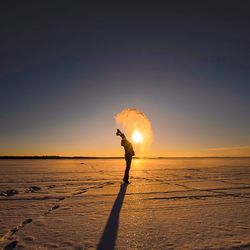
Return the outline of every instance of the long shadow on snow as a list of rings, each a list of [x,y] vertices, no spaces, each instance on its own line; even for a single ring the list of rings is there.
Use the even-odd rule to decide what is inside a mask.
[[[111,250],[115,249],[115,244],[116,242],[119,225],[119,216],[123,201],[126,193],[127,185],[126,183],[123,183],[120,188],[120,190],[117,197],[115,201],[112,209],[110,213],[109,218],[106,225],[101,238],[98,245],[97,250],[107,250],[107,249]]]

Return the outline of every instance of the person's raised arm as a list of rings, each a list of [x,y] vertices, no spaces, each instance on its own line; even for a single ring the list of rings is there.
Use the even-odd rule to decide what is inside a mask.
[[[116,135],[121,137],[122,139],[126,139],[125,133],[124,135],[118,128],[116,134]]]

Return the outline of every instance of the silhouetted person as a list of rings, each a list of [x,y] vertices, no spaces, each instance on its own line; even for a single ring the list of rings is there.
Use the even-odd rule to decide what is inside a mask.
[[[118,128],[116,134],[116,135],[121,137],[122,138],[121,142],[121,146],[123,146],[125,151],[126,168],[125,171],[123,181],[127,183],[128,184],[130,184],[129,180],[128,182],[129,177],[129,173],[132,160],[132,158],[135,154],[132,144],[127,140],[125,134],[123,134]]]

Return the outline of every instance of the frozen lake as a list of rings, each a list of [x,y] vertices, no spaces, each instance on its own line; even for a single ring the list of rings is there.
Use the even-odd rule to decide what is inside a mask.
[[[133,160],[130,175],[131,185],[121,185],[125,164],[123,160],[0,160],[0,247],[7,249],[79,249],[250,249],[250,158],[198,158],[190,159]]]

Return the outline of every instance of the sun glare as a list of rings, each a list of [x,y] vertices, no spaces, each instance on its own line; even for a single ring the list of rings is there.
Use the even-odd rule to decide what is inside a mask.
[[[136,143],[141,143],[143,140],[143,135],[137,130],[133,132],[135,133],[132,134],[132,140]]]

